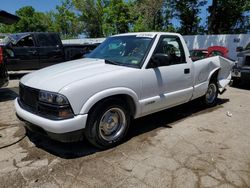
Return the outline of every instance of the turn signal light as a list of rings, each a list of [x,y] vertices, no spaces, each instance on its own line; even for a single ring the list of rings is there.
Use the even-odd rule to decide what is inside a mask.
[[[59,112],[58,116],[63,119],[65,119],[73,117],[72,111],[69,109],[60,109]]]

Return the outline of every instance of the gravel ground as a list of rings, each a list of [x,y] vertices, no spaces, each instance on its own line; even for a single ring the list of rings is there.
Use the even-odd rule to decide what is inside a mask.
[[[16,118],[12,100],[18,95],[18,80],[11,80],[8,88],[0,89],[0,187],[128,187],[203,187],[218,187],[222,188],[241,187],[250,187],[250,88],[236,88],[230,87],[226,93],[221,96],[216,107],[208,109],[204,108],[196,101],[133,121],[127,140],[122,144],[112,149],[104,151],[97,150],[85,141],[77,143],[63,144],[29,133],[25,136],[25,131],[21,123]]]

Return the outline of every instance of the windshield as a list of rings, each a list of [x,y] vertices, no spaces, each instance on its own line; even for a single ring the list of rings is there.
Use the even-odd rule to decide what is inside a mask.
[[[132,35],[130,36],[121,36],[111,37],[107,39],[90,54],[86,57],[92,58],[96,58],[103,59],[107,60],[104,62],[112,64],[125,66],[140,67],[141,64],[148,51],[149,47],[150,47],[153,40],[153,36]]]

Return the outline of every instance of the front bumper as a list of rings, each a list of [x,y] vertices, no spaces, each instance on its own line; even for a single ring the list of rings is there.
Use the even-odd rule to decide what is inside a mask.
[[[232,77],[242,78],[243,77],[249,77],[250,75],[250,69],[248,68],[241,67],[237,67],[236,69],[236,67],[232,69]]]
[[[53,120],[47,119],[31,113],[25,110],[21,107],[19,103],[18,98],[16,98],[15,101],[15,105],[16,113],[18,118],[26,123],[25,126],[32,131],[39,133],[41,133],[53,139],[64,142],[75,141],[80,140],[80,136],[82,136],[83,129],[85,128],[87,120],[87,114],[74,116],[74,118],[62,120]]]
[[[232,77],[235,77],[240,78],[241,76],[241,74],[240,69],[238,69],[234,68],[232,71]]]

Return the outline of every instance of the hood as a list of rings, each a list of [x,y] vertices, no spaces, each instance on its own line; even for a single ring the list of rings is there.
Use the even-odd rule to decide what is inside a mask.
[[[114,71],[126,69],[126,67],[114,65],[106,64],[104,60],[98,59],[93,59],[87,58],[85,59],[81,59],[67,62],[52,66],[36,71],[27,75],[22,78],[20,82],[26,86],[43,90],[55,92],[59,92],[61,89],[70,84],[77,81],[91,78],[92,77],[99,76],[103,74],[109,74]]]

